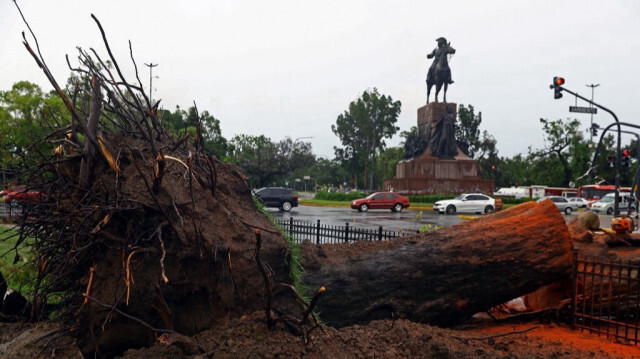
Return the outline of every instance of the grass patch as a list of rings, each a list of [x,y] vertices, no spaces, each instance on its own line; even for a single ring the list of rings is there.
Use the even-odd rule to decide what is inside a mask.
[[[0,270],[11,289],[19,291],[24,294],[33,292],[33,281],[37,273],[35,265],[32,261],[34,256],[31,245],[34,239],[28,238],[17,247],[17,251],[14,249],[19,238],[17,229],[6,227],[0,227]]]
[[[282,234],[287,244],[289,251],[287,258],[290,269],[289,276],[292,281],[292,284],[300,295],[307,300],[311,300],[307,294],[308,288],[303,284],[302,279],[303,272],[304,270],[302,266],[302,246],[294,240],[291,236],[286,234],[284,228],[277,223],[273,214],[269,212],[261,201],[254,197],[254,202],[257,207],[274,225]]]

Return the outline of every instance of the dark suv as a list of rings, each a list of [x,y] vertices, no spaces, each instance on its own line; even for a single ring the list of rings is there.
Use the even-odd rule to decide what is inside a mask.
[[[294,207],[298,207],[298,197],[292,189],[280,187],[267,187],[257,190],[255,193],[262,202],[264,203],[266,207],[274,207],[278,208],[282,211],[288,212]]]

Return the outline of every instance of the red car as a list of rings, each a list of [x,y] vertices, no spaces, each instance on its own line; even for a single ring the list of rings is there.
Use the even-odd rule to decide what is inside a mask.
[[[357,199],[351,202],[351,208],[356,209],[361,212],[366,212],[370,209],[389,209],[394,212],[401,212],[404,208],[408,208],[410,205],[409,198],[392,192],[376,192],[362,199]]]
[[[38,191],[32,190],[27,191],[24,187],[21,191],[14,191],[8,194],[4,198],[5,202],[17,201],[20,202],[39,202],[44,196],[44,194]]]
[[[6,196],[20,192],[22,192],[26,190],[26,186],[22,185],[18,185],[11,188],[0,191],[0,197],[6,197]]]

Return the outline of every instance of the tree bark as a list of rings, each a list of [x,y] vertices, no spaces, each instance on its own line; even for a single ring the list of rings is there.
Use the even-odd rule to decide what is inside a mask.
[[[563,217],[551,200],[540,203],[529,202],[504,211],[436,231],[407,238],[378,242],[362,242],[334,245],[320,245],[304,244],[305,268],[304,281],[312,291],[323,285],[327,290],[316,306],[322,318],[328,325],[341,326],[392,317],[403,317],[411,320],[439,325],[452,325],[467,319],[477,312],[483,311],[570,275],[572,259],[570,235]]]

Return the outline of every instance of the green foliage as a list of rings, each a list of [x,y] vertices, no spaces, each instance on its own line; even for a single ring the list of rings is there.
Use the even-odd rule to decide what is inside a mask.
[[[336,160],[330,160],[326,158],[317,158],[313,167],[311,168],[311,172],[316,183],[318,183],[320,188],[328,189],[330,187],[338,187],[340,183],[346,182],[348,177],[346,169]]]
[[[545,177],[545,185],[565,187],[572,181],[586,171],[588,167],[588,149],[584,143],[582,134],[579,130],[580,123],[577,119],[572,120],[568,119],[566,121],[560,120],[552,121],[545,119],[539,119],[543,126],[544,138],[546,146],[542,149],[530,152],[532,156],[538,160],[533,163],[538,173]]]
[[[403,158],[404,154],[404,149],[401,147],[392,147],[387,149],[380,153],[378,160],[376,164],[376,170],[379,175],[382,179],[389,179],[394,177],[396,172],[396,164]]]
[[[19,235],[15,229],[4,228],[0,228],[0,271],[3,275],[10,289],[19,291],[24,294],[29,294],[33,288],[33,280],[37,275],[36,265],[31,261],[33,258],[30,245],[34,241],[31,239],[27,239],[17,247],[17,251],[14,250]]]
[[[458,123],[455,129],[455,138],[458,140],[465,141],[468,145],[467,153],[471,158],[475,158],[482,146],[482,142],[480,136],[480,125],[482,121],[482,113],[480,112],[476,115],[473,105],[469,105],[466,107],[462,104],[460,104],[457,111],[458,113]]]
[[[271,221],[282,234],[286,242],[289,252],[287,255],[287,264],[289,264],[289,276],[296,291],[301,294],[304,298],[309,299],[306,295],[308,289],[303,283],[302,279],[304,271],[302,264],[303,257],[302,254],[302,246],[294,240],[291,236],[286,234],[285,230],[275,220],[275,218],[257,198],[253,196],[254,203],[259,210]]]
[[[336,123],[331,127],[334,134],[338,136],[343,146],[342,148],[334,147],[336,155],[353,179],[353,187],[358,188],[361,182],[365,188],[373,189],[376,182],[376,164],[378,155],[385,149],[386,145],[385,139],[391,138],[399,129],[395,125],[401,110],[401,101],[394,101],[390,96],[380,95],[375,87],[373,90],[367,90],[357,99],[349,104],[348,110],[338,116]],[[358,179],[362,176],[362,182]]]
[[[173,113],[167,110],[158,110],[158,116],[161,122],[166,129],[178,137],[184,136],[185,133],[189,133],[191,139],[196,139],[197,125],[200,123],[202,127],[201,132],[203,136],[205,150],[221,159],[226,159],[229,151],[229,145],[227,140],[221,135],[220,121],[213,116],[206,110],[199,114],[195,106],[191,106],[185,111],[176,105],[176,109]]]
[[[38,85],[25,81],[21,81],[14,84],[9,91],[0,91],[0,166],[4,168],[16,168],[21,165],[15,161],[16,156],[28,155],[23,159],[28,158],[30,154],[51,154],[53,145],[45,141],[38,141],[50,132],[51,126],[64,126],[70,124],[70,117],[65,108],[62,100],[52,93],[45,95]]]
[[[496,199],[499,198],[503,201],[504,204],[511,204],[515,205],[523,203],[537,200],[537,198],[532,198],[526,197],[522,198],[506,197],[495,197]]]
[[[351,201],[357,199],[363,198],[367,196],[367,194],[362,192],[352,192],[346,193],[338,192],[334,192],[320,191],[322,192],[317,192],[314,198],[319,200],[340,201]]]
[[[419,232],[421,233],[434,231],[443,228],[443,226],[436,225],[432,224],[425,224],[419,228]]]
[[[231,151],[230,161],[243,168],[254,188],[277,185],[285,186],[288,179],[291,184],[294,178],[300,178],[310,173],[309,169],[315,165],[315,158],[312,153],[310,142],[295,141],[288,137],[276,143],[266,136],[236,135],[231,141]]]

